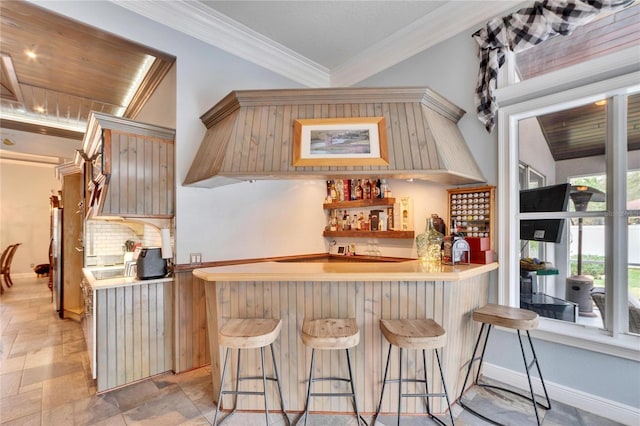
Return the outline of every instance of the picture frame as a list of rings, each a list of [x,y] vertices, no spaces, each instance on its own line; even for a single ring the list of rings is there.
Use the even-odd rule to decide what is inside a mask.
[[[354,117],[346,118],[296,119],[294,123],[293,153],[292,160],[293,166],[335,166],[388,165],[388,152],[385,117]]]

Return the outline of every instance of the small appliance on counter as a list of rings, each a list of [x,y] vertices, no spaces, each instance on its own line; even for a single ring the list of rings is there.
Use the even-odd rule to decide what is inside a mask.
[[[137,278],[141,280],[163,278],[167,273],[167,260],[162,258],[161,249],[160,247],[147,247],[149,248],[142,247],[138,256],[136,264]]]

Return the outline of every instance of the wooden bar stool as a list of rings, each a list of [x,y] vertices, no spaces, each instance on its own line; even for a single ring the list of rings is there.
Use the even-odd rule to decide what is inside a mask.
[[[280,399],[280,403],[283,415],[287,424],[290,424],[284,405],[281,387],[278,375],[273,343],[280,333],[282,321],[278,319],[229,319],[219,331],[218,336],[220,346],[227,347],[221,379],[220,392],[213,422],[213,425],[217,425],[217,419],[224,394],[231,394],[235,396],[233,410],[219,422],[221,423],[236,412],[238,395],[263,395],[264,399],[266,422],[270,424],[267,393],[267,380],[276,382]],[[262,376],[250,376],[240,377],[240,350],[253,348],[260,348],[261,356]],[[223,390],[227,365],[232,347],[238,350],[238,355],[235,390]],[[263,380],[263,392],[253,391],[239,391],[239,382],[245,380]],[[267,377],[265,370],[265,346],[270,346],[272,357],[274,373],[274,377]]]
[[[429,401],[429,397],[442,397],[446,399],[452,426],[455,425],[446,386],[438,349],[443,347],[447,340],[446,331],[436,322],[431,319],[404,319],[386,320],[382,319],[380,323],[380,328],[384,336],[389,343],[389,347],[386,364],[380,400],[374,418],[374,424],[381,409],[386,383],[399,383],[398,400],[397,425],[400,424],[401,401],[403,397],[422,397],[426,398],[427,413],[431,419],[442,425],[446,424],[432,413]],[[424,379],[402,379],[402,359],[403,349],[418,349],[422,351],[424,374]],[[444,392],[440,393],[429,392],[427,372],[426,350],[433,349],[435,353],[437,361]],[[399,347],[399,379],[387,379],[392,346]],[[402,382],[425,383],[425,393],[402,393]]]
[[[354,409],[359,426],[361,423],[361,418],[358,407],[353,377],[350,353],[349,349],[356,346],[359,342],[359,330],[355,319],[351,318],[349,319],[321,319],[311,320],[305,319],[302,328],[302,340],[305,345],[312,348],[310,369],[308,387],[305,405],[305,410],[297,420],[296,424],[304,417],[306,424],[309,413],[309,403],[310,397],[322,396],[329,397],[348,396],[352,398]],[[349,376],[349,378],[339,377],[313,377],[315,349],[326,350],[337,350],[344,349],[346,353]],[[327,381],[329,380],[346,382],[350,383],[351,392],[335,392],[311,393],[312,383],[318,381]],[[363,419],[362,424],[367,424]]]
[[[471,373],[474,362],[479,361],[479,367],[473,383],[478,386],[501,390],[523,398],[532,402],[538,426],[541,424],[537,406],[547,409],[552,408],[540,369],[529,331],[538,327],[538,313],[525,309],[515,308],[494,304],[488,304],[473,312],[472,319],[482,324],[469,365],[458,403],[465,409],[477,416],[494,424],[501,424],[485,416],[470,408],[462,399],[468,379]],[[479,377],[481,372],[483,360],[490,332],[493,326],[499,326],[516,330],[525,367],[530,391],[530,396],[502,387],[479,382]],[[546,406],[536,401],[531,381],[530,370],[535,365],[545,394]],[[532,356],[531,363],[527,360],[520,330],[526,332]],[[477,356],[477,351],[484,333],[485,335],[481,355]]]

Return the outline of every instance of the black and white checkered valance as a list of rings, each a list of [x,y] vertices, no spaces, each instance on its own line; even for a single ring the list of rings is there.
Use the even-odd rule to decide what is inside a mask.
[[[495,125],[495,114],[498,108],[493,92],[496,88],[498,71],[505,61],[505,53],[509,50],[516,53],[534,46],[556,35],[568,35],[576,28],[589,22],[603,10],[618,10],[630,4],[635,0],[547,0],[535,2],[533,6],[521,9],[510,15],[500,18],[494,18],[472,36],[479,45],[480,66],[475,97],[478,117],[489,133]]]

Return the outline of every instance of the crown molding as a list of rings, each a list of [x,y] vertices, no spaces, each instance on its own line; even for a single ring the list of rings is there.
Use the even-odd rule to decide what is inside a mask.
[[[492,2],[492,8],[481,2],[466,2],[451,1],[392,35],[366,49],[348,61],[331,70],[266,37],[246,26],[216,11],[197,1],[179,0],[167,2],[143,1],[109,0],[120,6],[207,43],[227,52],[263,67],[308,87],[348,87],[389,68],[459,33],[487,21],[504,12],[514,9],[514,1]]]
[[[496,4],[490,8],[480,2],[463,2],[451,1],[433,11],[383,40],[371,46],[341,65],[331,70],[331,87],[338,87],[350,86],[389,68],[463,31],[488,21],[503,12],[514,8],[513,2],[507,2]]]
[[[328,87],[330,80],[329,70],[325,67],[312,61],[290,49],[268,38],[197,1],[140,1],[110,0],[115,4],[223,50],[306,86],[311,87]]]

